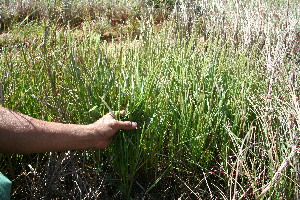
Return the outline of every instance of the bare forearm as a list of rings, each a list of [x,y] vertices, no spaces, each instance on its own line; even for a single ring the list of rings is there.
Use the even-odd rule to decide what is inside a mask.
[[[90,130],[88,125],[63,124],[61,123],[48,122],[36,119],[20,113],[16,112],[0,107],[0,151],[4,152],[21,153],[35,153],[51,151],[76,150],[92,148],[93,147],[91,142],[93,138],[91,138]]]
[[[119,121],[114,119],[110,113],[105,115],[94,123],[88,125],[66,124],[52,122],[48,122],[36,119],[23,114],[0,107],[0,151],[4,152],[21,153],[35,153],[53,151],[76,150],[95,148],[104,148],[110,145],[110,138],[114,136],[120,129],[127,130],[132,130],[137,128],[137,123],[128,121]],[[123,115],[125,114],[125,110],[119,112]]]

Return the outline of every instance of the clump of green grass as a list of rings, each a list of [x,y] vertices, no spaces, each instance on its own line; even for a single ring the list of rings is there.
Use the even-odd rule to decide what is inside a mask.
[[[1,48],[0,69],[5,106],[40,119],[70,123],[91,123],[109,111],[101,98],[114,110],[127,109],[127,114],[122,119],[137,121],[140,129],[128,132],[122,131],[113,139],[112,146],[104,150],[96,150],[38,155],[13,156],[11,165],[1,165],[1,170],[6,172],[15,182],[34,179],[35,185],[30,188],[22,188],[23,198],[35,194],[40,197],[55,198],[132,198],[193,198],[252,199],[259,198],[286,199],[297,198],[299,185],[299,99],[299,67],[297,63],[297,42],[292,42],[295,36],[292,32],[286,37],[275,36],[276,31],[296,30],[296,25],[291,22],[300,17],[290,9],[288,17],[279,23],[289,22],[285,29],[271,31],[276,21],[269,20],[269,27],[259,27],[259,23],[267,20],[251,9],[251,5],[256,5],[256,1],[214,5],[213,1],[208,4],[199,4],[203,9],[204,19],[193,16],[189,33],[183,37],[176,30],[176,25],[172,21],[166,22],[159,30],[154,26],[155,22],[151,16],[140,26],[136,41],[129,37],[116,41],[104,42],[100,33],[86,22],[80,30],[58,29],[56,25],[44,24],[35,38],[28,37],[29,45],[11,46],[9,39],[5,39]],[[251,24],[263,33],[264,44],[259,40],[260,32],[251,32]],[[265,12],[270,9],[266,3],[258,7]],[[12,169],[16,169],[16,174],[26,172],[28,176],[12,175]],[[20,197],[20,188],[14,188],[14,197]],[[178,17],[176,23],[189,23]],[[292,1],[287,8],[294,8]],[[271,11],[271,19],[276,15]],[[257,17],[263,21],[256,21]],[[18,167],[21,162],[22,168]]]

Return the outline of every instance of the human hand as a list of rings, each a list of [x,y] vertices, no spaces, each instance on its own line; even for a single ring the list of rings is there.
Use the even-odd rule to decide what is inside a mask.
[[[122,115],[125,115],[126,110],[123,110],[119,112],[114,112],[114,114],[110,113],[107,114],[92,124],[88,125],[94,137],[93,141],[95,142],[93,148],[100,149],[107,148],[110,144],[110,138],[116,134],[118,130],[130,130],[137,129],[137,124],[136,122],[126,121],[121,121],[114,119],[113,115],[115,115],[118,113]]]

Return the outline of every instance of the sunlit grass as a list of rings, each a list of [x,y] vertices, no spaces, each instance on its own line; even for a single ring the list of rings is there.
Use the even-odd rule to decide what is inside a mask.
[[[16,33],[1,39],[1,55],[0,64],[5,106],[31,116],[50,121],[87,124],[93,122],[109,111],[103,100],[114,110],[126,109],[127,115],[120,119],[138,121],[139,129],[132,131],[120,131],[113,140],[112,146],[104,150],[91,150],[58,156],[51,155],[49,161],[44,157],[43,163],[48,162],[48,167],[40,167],[46,171],[53,166],[62,165],[70,159],[73,163],[82,163],[82,167],[75,168],[81,173],[96,173],[97,181],[85,182],[84,187],[74,186],[72,191],[67,193],[64,184],[44,181],[46,186],[36,184],[37,188],[33,192],[42,196],[53,197],[58,194],[52,191],[60,191],[70,195],[80,194],[88,199],[92,197],[88,188],[94,188],[91,184],[102,182],[97,191],[101,197],[111,197],[136,198],[142,197],[173,198],[185,197],[196,198],[253,199],[261,196],[274,199],[298,197],[299,165],[296,148],[299,143],[299,68],[295,51],[291,51],[292,58],[282,58],[278,55],[286,53],[279,48],[284,43],[281,37],[274,43],[275,35],[270,34],[265,36],[266,43],[262,47],[259,41],[250,43],[238,33],[236,37],[224,34],[227,24],[215,29],[210,24],[215,18],[205,21],[207,32],[199,36],[199,30],[191,31],[188,37],[176,33],[172,22],[167,22],[158,30],[153,27],[154,21],[147,21],[140,28],[139,35],[134,39],[127,37],[107,42],[103,40],[97,29],[86,24],[79,30],[63,29],[46,21],[42,24],[35,27],[34,35]],[[62,179],[80,180],[89,176],[73,174],[71,178],[61,170]],[[31,161],[31,157],[25,155],[23,160],[18,157],[23,162]],[[24,30],[34,29],[28,25]],[[43,177],[38,180],[43,183]],[[58,162],[53,161],[54,156]]]

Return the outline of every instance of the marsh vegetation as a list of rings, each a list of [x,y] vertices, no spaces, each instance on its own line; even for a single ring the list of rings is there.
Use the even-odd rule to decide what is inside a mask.
[[[22,0],[0,1],[0,78],[2,99],[0,103],[6,107],[40,119],[59,122],[89,124],[109,111],[101,99],[102,97],[113,110],[126,109],[128,114],[123,118],[139,122],[138,130],[120,132],[113,140],[112,145],[104,150],[73,151],[28,155],[0,155],[0,170],[13,181],[12,199],[28,198],[47,199],[63,198],[70,199],[234,199],[299,199],[300,166],[299,151],[300,113],[299,99],[300,87],[299,71],[300,57],[299,1],[294,0],[258,1],[217,1],[213,0],[201,1],[142,1],[50,0],[44,1]]]

